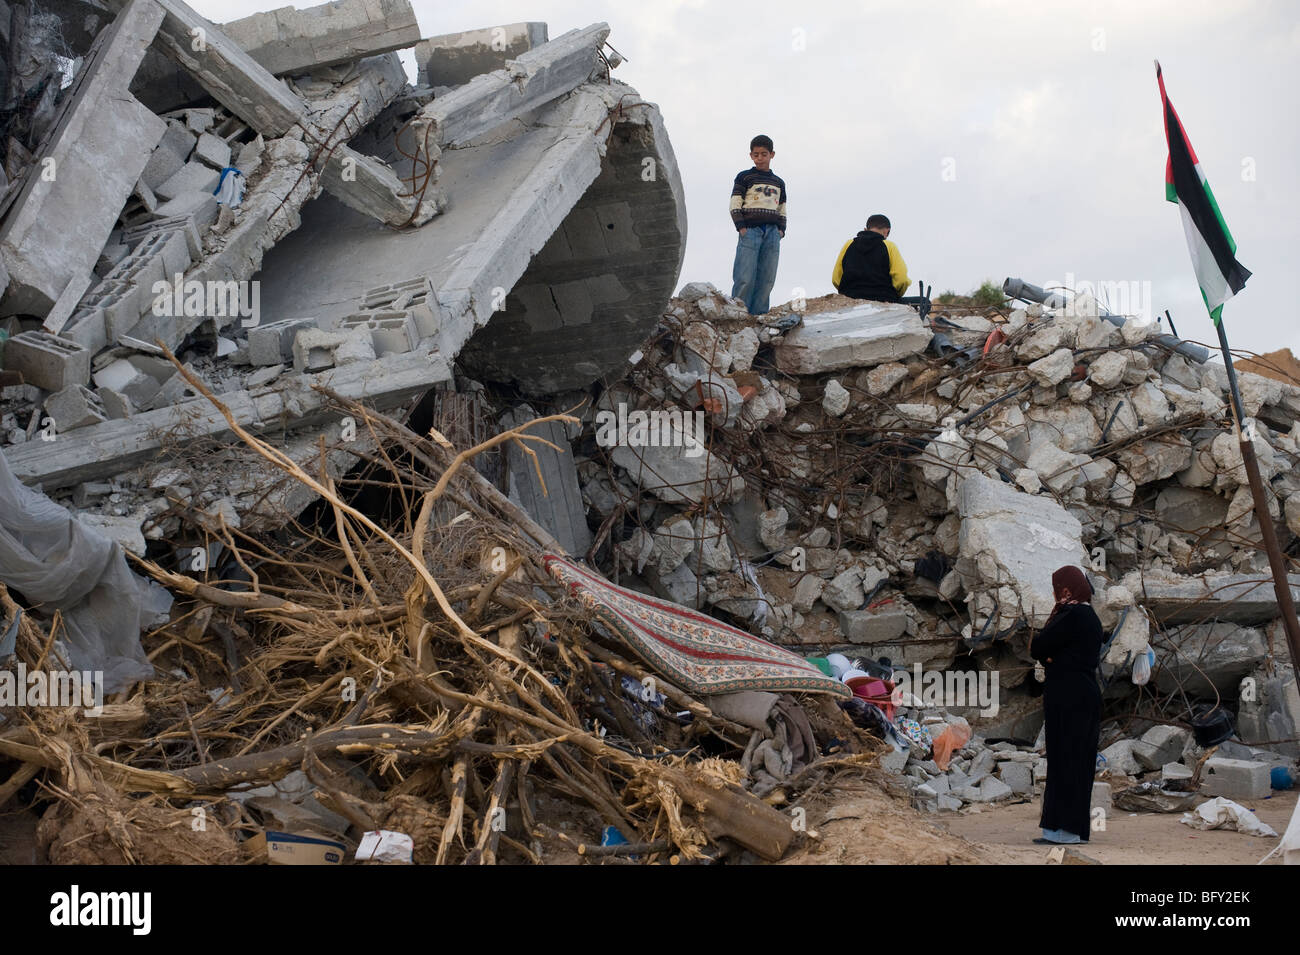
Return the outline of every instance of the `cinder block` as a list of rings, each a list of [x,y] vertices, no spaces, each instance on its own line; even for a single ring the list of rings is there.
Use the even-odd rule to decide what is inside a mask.
[[[1272,769],[1268,764],[1244,760],[1212,757],[1204,765],[1202,775],[1202,792],[1211,796],[1224,796],[1234,800],[1267,798],[1271,792],[1270,774]]]
[[[95,393],[82,385],[72,385],[57,392],[45,400],[45,411],[54,421],[56,433],[64,433],[85,426],[105,421],[108,417],[103,404]]]
[[[384,311],[364,312],[342,319],[340,330],[355,329],[368,329],[371,334],[373,347],[377,356],[406,353],[414,349],[419,342],[420,334],[408,311]]]
[[[103,310],[106,336],[109,342],[115,342],[122,336],[128,334],[138,323],[143,309],[152,302],[152,298],[142,295],[139,285],[123,280],[111,280],[106,283],[111,290],[107,296],[101,300],[100,305]]]
[[[102,350],[108,343],[103,309],[95,306],[79,308],[59,335],[64,338],[75,342],[93,353]]]
[[[248,335],[249,359],[254,366],[271,366],[291,361],[294,355],[293,346],[294,338],[299,330],[316,327],[315,319],[309,318],[283,319],[282,320],[250,328]]]
[[[293,350],[295,371],[299,373],[321,371],[331,367],[375,358],[372,336],[365,328],[341,328],[337,331],[328,332],[315,328],[299,330],[294,339]]]
[[[193,217],[189,215],[177,215],[166,217],[156,218],[149,222],[124,229],[122,233],[122,241],[133,247],[154,233],[178,232],[184,236],[191,261],[198,261],[202,256],[201,238]]]
[[[73,385],[83,385],[89,381],[91,352],[80,344],[39,331],[28,331],[15,336],[7,342],[4,353],[5,367],[22,373],[25,383],[49,391],[56,392]]]

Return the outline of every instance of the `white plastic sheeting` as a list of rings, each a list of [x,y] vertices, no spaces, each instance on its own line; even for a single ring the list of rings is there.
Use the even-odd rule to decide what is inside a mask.
[[[0,581],[42,612],[62,611],[61,638],[73,670],[102,671],[105,691],[114,692],[154,673],[139,642],[140,631],[171,607],[171,594],[131,572],[121,546],[85,524],[44,495],[23,485],[15,478],[4,456],[0,453]]]

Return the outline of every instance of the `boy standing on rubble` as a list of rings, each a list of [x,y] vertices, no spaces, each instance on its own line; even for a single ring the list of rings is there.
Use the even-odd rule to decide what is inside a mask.
[[[772,139],[765,135],[757,135],[750,142],[750,156],[754,166],[735,176],[730,202],[730,215],[738,233],[738,242],[734,260],[732,297],[744,301],[750,315],[763,315],[769,311],[769,296],[775,280],[779,255],[779,244],[786,231],[786,189],[784,181],[769,170],[774,151]]]

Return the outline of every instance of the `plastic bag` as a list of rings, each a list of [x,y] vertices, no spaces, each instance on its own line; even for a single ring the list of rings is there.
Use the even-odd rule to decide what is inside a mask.
[[[938,736],[933,739],[932,750],[932,759],[941,770],[946,772],[953,753],[965,746],[971,738],[971,728],[965,719],[959,718],[949,724]]]
[[[141,629],[170,608],[172,596],[152,581],[143,580],[129,569],[121,546],[84,523],[44,495],[24,486],[13,474],[4,456],[0,453],[0,580],[46,611],[61,610],[64,627],[62,634],[73,670],[103,671],[105,692],[115,692],[154,673],[138,640]]]
[[[1132,684],[1140,686],[1146,685],[1149,681],[1155,658],[1154,650],[1149,647],[1134,661],[1132,672]]]

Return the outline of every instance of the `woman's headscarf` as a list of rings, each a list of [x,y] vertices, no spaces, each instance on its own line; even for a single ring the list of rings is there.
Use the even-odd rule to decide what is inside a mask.
[[[1052,574],[1052,583],[1056,600],[1058,607],[1074,604],[1090,602],[1092,595],[1092,589],[1083,571],[1078,567],[1071,565],[1065,565]]]

